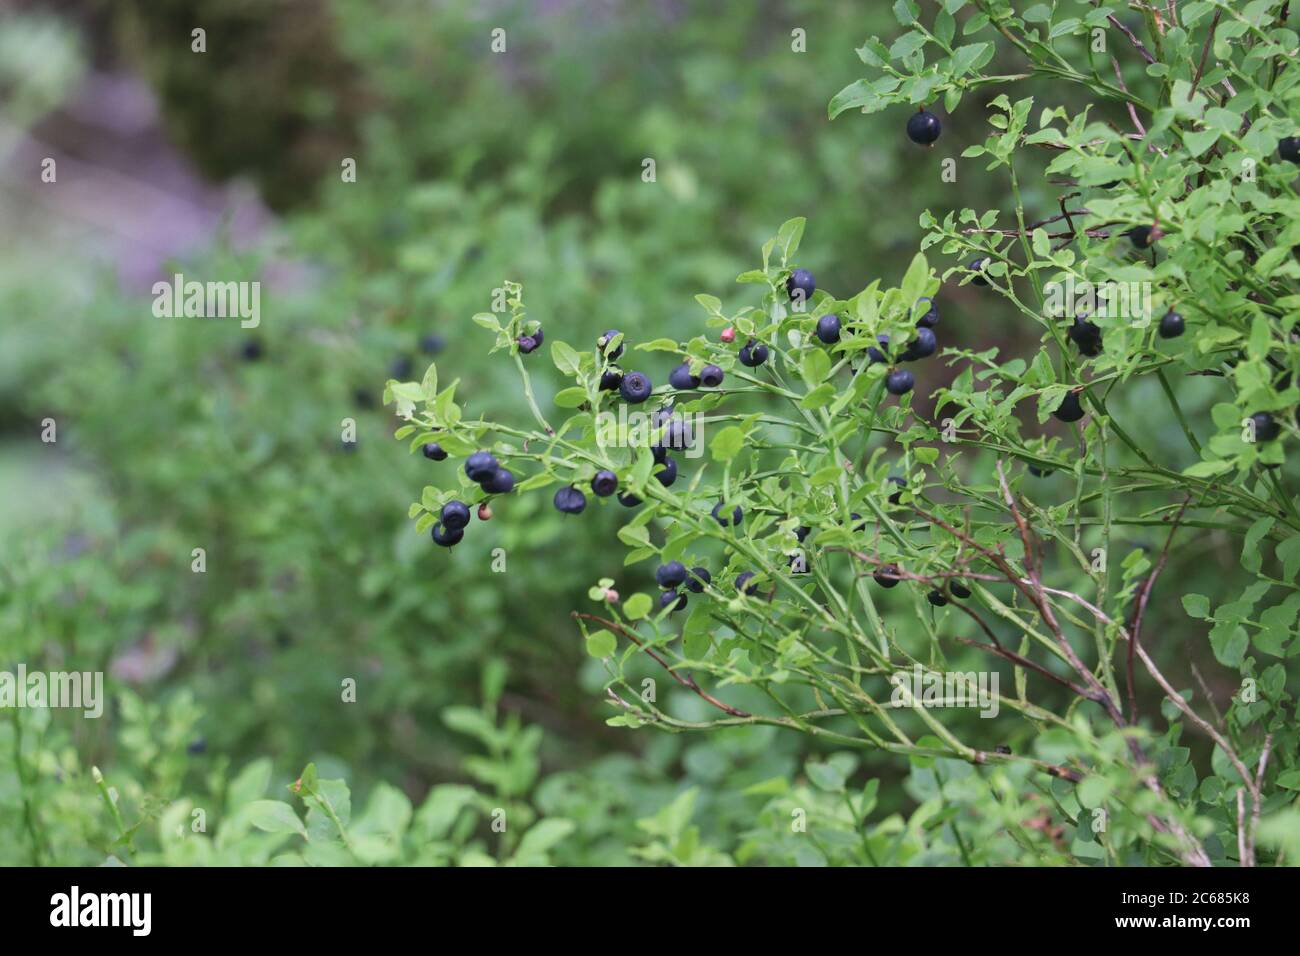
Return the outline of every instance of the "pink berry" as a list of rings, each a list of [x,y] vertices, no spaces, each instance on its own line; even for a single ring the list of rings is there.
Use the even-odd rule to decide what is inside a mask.
[[[726,327],[720,334],[721,341],[728,343],[734,342],[735,337],[735,331],[733,327]]]

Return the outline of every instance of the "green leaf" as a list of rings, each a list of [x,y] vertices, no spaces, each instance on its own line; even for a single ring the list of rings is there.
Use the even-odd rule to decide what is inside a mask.
[[[738,426],[727,426],[714,435],[710,443],[710,451],[712,458],[716,461],[730,461],[743,449],[745,440],[745,433]]]
[[[651,609],[653,603],[651,598],[643,593],[638,593],[629,597],[624,604],[623,611],[625,617],[630,620],[639,620],[645,618]]]
[[[824,350],[819,348],[811,348],[805,353],[801,365],[801,372],[805,381],[810,387],[815,386],[825,381],[830,371],[832,363],[830,358]]]
[[[586,639],[586,652],[594,658],[602,659],[610,656],[617,650],[617,642],[614,634],[606,629],[602,628],[589,634]]]
[[[588,400],[587,391],[581,387],[574,386],[562,390],[554,396],[554,402],[557,406],[567,408],[575,408],[580,406]]]
[[[1193,592],[1182,596],[1182,604],[1185,611],[1190,617],[1197,619],[1204,619],[1208,616],[1210,603],[1208,597]]]
[[[1262,564],[1262,555],[1259,544],[1275,524],[1273,517],[1263,517],[1254,522],[1244,537],[1241,555],[1241,563],[1244,568],[1252,573],[1258,573]]]
[[[269,833],[281,833],[292,832],[306,838],[307,830],[291,806],[281,801],[267,800],[257,800],[247,805],[246,810],[249,821],[254,827]]]
[[[551,343],[551,355],[553,363],[563,373],[568,376],[575,376],[580,366],[580,357],[579,353],[563,341],[556,340]]]

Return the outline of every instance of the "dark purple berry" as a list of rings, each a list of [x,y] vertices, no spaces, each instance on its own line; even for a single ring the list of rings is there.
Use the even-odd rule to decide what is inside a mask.
[[[615,492],[618,486],[618,479],[614,472],[607,470],[600,470],[592,479],[591,486],[594,493],[600,497],[607,497]]]
[[[759,367],[768,359],[768,347],[751,339],[739,350],[739,359],[742,365],[749,367]]]
[[[433,442],[423,444],[422,449],[423,453],[426,458],[436,461],[440,461],[445,460],[448,456],[446,451],[437,443]]]
[[[906,128],[907,137],[913,142],[919,145],[931,145],[939,138],[941,131],[941,123],[937,116],[923,109],[909,117]]]

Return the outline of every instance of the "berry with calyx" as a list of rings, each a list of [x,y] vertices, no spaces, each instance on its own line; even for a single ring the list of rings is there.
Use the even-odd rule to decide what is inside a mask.
[[[911,371],[896,369],[889,373],[886,379],[886,391],[896,396],[901,396],[911,391],[914,385],[914,377]]]
[[[579,514],[586,508],[586,499],[582,492],[575,487],[570,486],[559,489],[554,496],[554,507],[563,513],[572,514]]]
[[[928,146],[936,142],[941,133],[941,124],[939,118],[926,110],[921,110],[909,117],[906,127],[906,134],[913,143]]]
[[[487,502],[484,502],[479,505],[477,512],[479,520],[486,521],[491,520],[493,513]]]
[[[594,493],[600,497],[607,497],[615,492],[618,486],[618,479],[614,472],[607,470],[600,470],[592,479],[591,486]]]
[[[1295,163],[1300,163],[1300,136],[1290,136],[1280,140],[1278,148],[1278,152],[1281,159]]]
[[[623,373],[617,369],[607,369],[602,372],[600,383],[600,390],[619,390],[623,379]]]
[[[927,599],[929,603],[936,607],[942,607],[948,604],[947,598],[938,590],[931,590],[927,595]]]
[[[720,514],[725,505],[720,501],[716,503],[711,512],[712,517],[723,527],[731,525],[740,525],[743,519],[743,511],[740,506],[734,506],[730,519]]]
[[[476,483],[480,483],[495,471],[499,466],[497,459],[485,450],[470,455],[466,461],[464,466],[467,476]]]
[[[711,574],[706,568],[699,566],[690,569],[689,576],[686,582],[687,589],[695,593],[702,593],[706,585],[711,584]]]
[[[423,336],[420,341],[420,346],[422,353],[430,355],[435,355],[439,353],[443,350],[445,343],[443,337],[437,334],[431,333]]]
[[[789,277],[786,284],[787,292],[791,300],[797,303],[807,303],[811,298],[816,288],[815,279],[811,272],[805,269],[794,269]]]
[[[815,332],[818,339],[824,344],[830,345],[840,341],[841,325],[840,318],[832,313],[820,317],[817,322]]]
[[[1183,336],[1185,329],[1185,323],[1182,315],[1170,309],[1162,318],[1159,325],[1159,334],[1161,338],[1171,339]]]
[[[672,485],[676,480],[677,476],[677,466],[675,460],[670,456],[665,455],[664,461],[658,470],[654,472],[654,475],[663,486],[668,487]]]
[[[665,590],[660,597],[660,604],[661,608],[668,608],[670,613],[683,609],[687,606],[688,600],[686,595],[680,594],[675,590]]]
[[[917,327],[915,338],[910,342],[900,357],[900,361],[914,361],[928,357],[934,354],[937,348],[937,339],[934,332],[929,327]]]
[[[507,494],[513,489],[515,480],[513,474],[505,468],[497,468],[486,478],[481,483],[482,490],[490,494]]]
[[[751,339],[739,350],[739,361],[747,367],[759,367],[768,359],[768,348],[765,344],[759,343]]]
[[[463,528],[446,528],[439,522],[435,522],[431,530],[432,540],[437,544],[444,547],[451,548],[463,539],[464,532]]]
[[[891,564],[880,567],[873,574],[873,578],[877,584],[885,588],[892,588],[896,586],[901,579],[899,576],[899,570],[896,565]]]
[[[525,354],[529,354],[536,350],[540,344],[534,336],[524,335],[517,338],[517,344],[519,352]]]
[[[617,336],[622,334],[619,330],[613,329],[605,331],[597,340],[598,349],[605,358],[607,362],[613,363],[621,356],[624,350],[622,339],[612,353],[605,353],[610,342]]]
[[[1128,237],[1135,248],[1142,250],[1149,248],[1158,237],[1153,227],[1149,225],[1138,225],[1127,230],[1122,234]]]
[[[422,452],[426,458],[436,461],[440,461],[445,460],[448,456],[447,452],[437,443],[433,442],[429,442],[422,445]]]
[[[974,285],[986,287],[990,284],[984,274],[991,260],[987,257],[977,257],[969,263],[968,268],[973,274],[971,281]]]
[[[1272,415],[1266,412],[1258,412],[1251,415],[1250,419],[1253,424],[1255,440],[1263,442],[1272,441],[1279,437],[1281,433],[1281,428]]]
[[[680,390],[697,389],[701,382],[701,378],[691,374],[689,363],[681,363],[670,372],[669,383],[673,388]]]
[[[619,387],[621,396],[629,403],[636,404],[644,401],[649,398],[653,390],[653,385],[647,376],[639,372],[629,372],[623,376]]]
[[[972,592],[960,582],[956,581],[949,581],[949,591],[953,597],[963,600],[970,598]]]
[[[719,337],[721,342],[730,343],[734,342],[735,336],[735,331],[733,327],[728,326],[721,331]]]
[[[1052,413],[1058,420],[1069,423],[1075,422],[1081,419],[1084,413],[1079,397],[1079,393],[1071,391],[1065,395],[1057,409]]]
[[[928,310],[915,322],[919,326],[929,328],[934,328],[939,323],[940,315],[937,306],[931,298],[924,297],[918,300],[917,304],[924,302],[928,303]]]
[[[626,507],[634,507],[642,503],[643,500],[628,492],[618,494],[617,499],[620,504]]]
[[[722,383],[724,376],[723,370],[718,365],[710,364],[703,367],[700,374],[700,383],[706,387],[716,387]]]
[[[440,522],[449,530],[460,530],[468,525],[470,518],[470,513],[467,505],[460,501],[454,500],[444,504],[440,512]]]
[[[889,476],[887,482],[899,486],[900,489],[906,489],[906,483],[902,478],[895,476]],[[889,494],[888,502],[893,505],[900,505],[902,490]]]
[[[664,589],[670,589],[678,587],[686,581],[687,570],[681,561],[671,561],[661,565],[656,569],[655,576],[657,584]]]
[[[737,590],[751,596],[757,593],[758,585],[748,583],[755,577],[755,573],[751,571],[746,571],[739,574],[735,581],[735,586]]]

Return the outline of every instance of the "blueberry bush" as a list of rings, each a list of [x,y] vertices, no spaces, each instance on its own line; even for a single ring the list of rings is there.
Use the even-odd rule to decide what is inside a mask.
[[[395,433],[416,455],[434,443],[446,454],[409,514],[454,566],[484,528],[464,515],[486,506],[496,515],[546,498],[570,527],[597,526],[623,549],[572,550],[570,561],[589,569],[590,593],[570,614],[589,655],[600,662],[613,727],[715,735],[762,725],[805,738],[813,751],[804,782],[764,781],[754,852],[789,861],[1254,865],[1293,861],[1300,848],[1300,744],[1295,719],[1300,513],[1295,492],[1300,360],[1293,226],[1300,118],[1288,4],[1275,0],[1142,6],[1140,30],[1128,11],[1101,3],[897,2],[895,36],[869,39],[857,53],[870,72],[831,99],[831,117],[852,110],[897,116],[900,144],[942,176],[994,178],[1005,200],[989,208],[919,209],[920,250],[907,268],[840,289],[816,281],[837,266],[799,253],[806,220],[787,220],[728,294],[717,275],[695,299],[696,328],[677,338],[627,324],[582,341],[559,334],[564,315],[525,305],[524,284],[508,281],[482,289],[481,347],[519,378],[514,414],[491,417],[458,401],[466,377],[439,361],[418,380],[390,379],[385,398],[408,423]],[[858,773],[861,762],[907,761],[912,816],[876,814],[880,780]],[[1006,307],[1033,336],[1016,352],[979,341],[979,313]],[[979,714],[941,705],[953,674],[995,679]],[[992,132],[953,143],[946,115],[983,111]],[[563,384],[543,394],[535,383],[554,366]],[[944,344],[958,321],[964,346]]]

